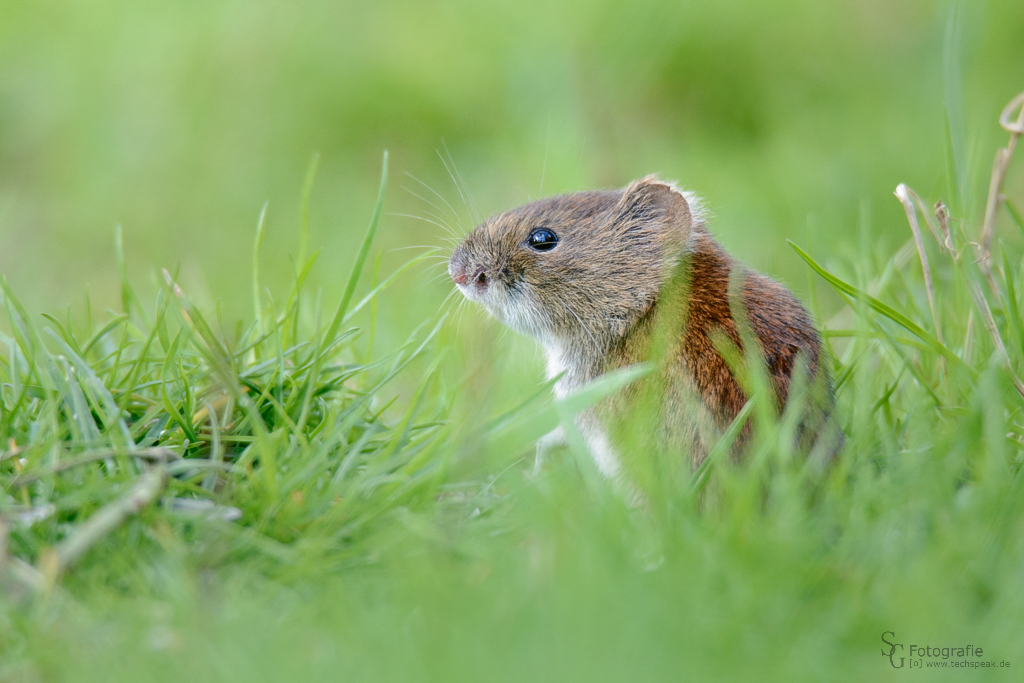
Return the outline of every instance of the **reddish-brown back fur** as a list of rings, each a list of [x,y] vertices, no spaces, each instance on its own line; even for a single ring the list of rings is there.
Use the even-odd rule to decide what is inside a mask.
[[[690,370],[694,383],[702,398],[721,422],[731,421],[745,404],[747,398],[714,344],[713,330],[720,330],[741,350],[742,344],[735,322],[729,298],[730,274],[737,268],[742,270],[741,301],[750,326],[760,345],[766,368],[777,392],[780,409],[786,401],[798,353],[805,353],[809,376],[817,373],[820,344],[817,333],[806,311],[787,289],[778,283],[737,263],[703,230],[697,237],[691,257],[687,321],[680,360]]]

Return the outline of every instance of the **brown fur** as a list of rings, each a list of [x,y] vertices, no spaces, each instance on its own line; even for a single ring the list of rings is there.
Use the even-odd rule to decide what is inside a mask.
[[[686,299],[679,302],[680,323],[685,318],[685,330],[679,329],[663,374],[666,379],[661,431],[668,443],[690,450],[693,463],[703,460],[713,434],[727,426],[746,402],[746,397],[715,345],[716,329],[739,348],[743,347],[730,301],[730,278],[739,277],[739,297],[773,383],[779,409],[786,404],[798,354],[804,356],[809,375],[828,383],[827,374],[819,368],[820,340],[807,312],[784,286],[735,262],[712,237],[694,200],[668,184],[649,176],[621,190],[570,194],[537,201],[488,219],[464,240],[451,256],[449,269],[467,297],[475,299],[506,325],[536,337],[548,352],[550,374],[564,373],[555,390],[562,395],[607,371],[647,359],[660,307],[663,286],[681,262],[686,275]],[[584,434],[600,428],[601,418],[623,413],[621,403],[614,400],[579,418]],[[525,243],[532,228],[546,227],[559,234],[558,246],[547,252],[536,252]],[[829,412],[832,398],[827,387],[819,416]],[[685,396],[696,393],[700,406]]]

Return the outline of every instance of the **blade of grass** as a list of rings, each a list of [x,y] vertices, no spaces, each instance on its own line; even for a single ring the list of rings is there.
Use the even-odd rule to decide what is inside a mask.
[[[933,321],[933,325],[936,331],[936,337],[939,342],[943,342],[940,325],[937,317],[933,289],[931,271],[917,219],[917,212],[911,200],[910,194],[917,195],[902,182],[896,189],[894,193],[903,206],[914,238],[921,265],[929,307]]]
[[[165,357],[160,376],[160,393],[166,412],[179,424],[190,441],[195,444],[198,440],[190,422],[181,413],[171,400],[167,390],[167,381],[168,369],[175,360],[180,341],[186,330],[180,329],[172,341]]]
[[[130,316],[133,302],[138,316],[146,327],[150,326],[150,322],[143,306],[140,305],[129,280],[124,253],[123,230],[120,224],[115,227],[115,257],[117,262],[120,279],[122,308],[123,313]]]
[[[1009,199],[1005,199],[1003,205],[1006,209],[1013,222],[1021,233],[1022,237],[1024,237],[1024,220],[1014,204]]]
[[[74,348],[76,354],[82,353],[77,348],[77,344],[71,335],[62,323],[58,319],[51,315],[43,312],[41,315],[56,326],[61,338],[70,346]]]
[[[382,173],[377,199],[368,229],[361,244],[347,282],[341,302],[329,327],[325,339],[332,339],[343,321],[363,270],[379,223],[387,184],[388,172],[388,155],[386,151],[383,156]]]
[[[866,293],[834,276],[819,265],[795,243],[788,241],[809,266],[817,272],[837,290],[857,299],[865,301],[872,309],[903,327],[926,343],[935,351],[950,361],[952,365],[966,372],[972,379],[978,377],[978,372],[967,364],[951,350],[918,325],[902,314]]]
[[[317,172],[320,154],[314,152],[307,170],[302,192],[300,206],[300,225],[298,254],[296,260],[300,267],[305,261],[308,247],[309,231],[309,205],[313,186]]]
[[[1004,301],[1005,313],[1010,322],[1018,348],[1024,348],[1024,321],[1022,321],[1016,292],[1014,270],[1010,262],[1006,247],[1001,245],[1001,252],[1003,264],[1003,271],[1006,290]]]
[[[79,560],[86,551],[129,517],[139,512],[154,500],[164,488],[166,480],[166,471],[164,465],[158,465],[139,477],[130,490],[121,498],[103,507],[78,527],[53,549],[53,559],[48,562],[45,556],[40,558],[41,570],[52,580]]]
[[[555,401],[556,408],[560,415],[570,417],[592,406],[602,399],[613,394],[628,385],[652,372],[653,366],[647,363],[639,363],[610,371],[587,383],[562,399]]]
[[[729,451],[745,425],[754,405],[753,400],[748,400],[728,427],[704,460],[698,467],[693,476],[690,491],[691,496],[699,494],[706,484],[711,470],[722,456]]]
[[[263,339],[265,335],[263,321],[262,305],[260,295],[259,270],[259,255],[264,236],[265,219],[269,201],[263,205],[259,215],[253,249],[252,266],[252,292],[255,320],[258,339]],[[253,349],[257,360],[260,360],[260,348],[258,343]]]
[[[84,358],[92,347],[101,340],[104,336],[129,319],[128,314],[121,314],[106,324],[91,337],[87,341],[83,347],[80,355]]]
[[[438,249],[433,249],[405,263],[397,269],[382,282],[371,289],[369,293],[354,306],[345,316],[342,323],[345,323],[369,303],[373,301],[378,294],[385,289],[400,275],[416,264],[425,260],[438,251]]]
[[[313,368],[311,372],[297,425],[300,432],[304,430],[308,417],[316,381],[322,361],[321,352],[324,343],[330,343],[337,334],[343,321],[369,253],[370,248],[380,220],[387,183],[388,155],[385,150],[383,157],[381,178],[377,200],[369,225],[355,260],[339,306],[324,336],[319,343]]]
[[[77,380],[95,398],[92,402],[94,411],[99,415],[103,421],[105,430],[109,432],[115,425],[119,428],[126,448],[131,449],[135,447],[129,428],[122,418],[118,405],[107,388],[84,359],[75,353],[67,344],[51,331],[47,329],[59,346],[63,347],[65,354],[76,370]]]

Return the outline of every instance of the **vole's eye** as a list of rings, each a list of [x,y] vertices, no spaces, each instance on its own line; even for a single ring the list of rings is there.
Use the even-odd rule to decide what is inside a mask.
[[[530,247],[537,251],[549,251],[557,245],[559,240],[558,236],[551,230],[547,228],[535,228],[530,233],[527,242]]]

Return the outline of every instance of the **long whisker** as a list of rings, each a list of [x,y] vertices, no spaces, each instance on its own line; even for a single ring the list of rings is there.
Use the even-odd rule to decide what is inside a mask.
[[[423,265],[427,271],[437,268],[441,268],[447,272],[446,261],[435,261],[433,262],[427,262]]]
[[[425,216],[432,218],[448,226],[448,234],[457,240],[463,239],[465,235],[465,232],[452,226],[440,216],[431,212],[424,212]]]
[[[451,212],[455,220],[456,225],[460,225],[459,215],[452,205],[438,192],[421,180],[410,173],[406,172],[406,173],[410,178],[424,186],[428,190],[438,197],[448,208]]]
[[[545,150],[544,160],[543,160],[539,194],[543,197],[543,191],[546,172],[546,165],[548,157],[550,143],[551,123],[551,117],[549,112],[547,124],[547,130]]]
[[[460,336],[462,322],[468,309],[468,299],[463,299],[460,303],[457,310],[458,316],[458,322],[456,332],[456,336]]]
[[[574,172],[573,179],[573,184],[577,183],[578,176],[582,161],[583,154],[585,149],[586,137],[581,140],[581,147],[579,156],[577,166]]]
[[[450,230],[445,226],[432,219],[421,216],[411,214],[397,213],[390,213],[389,215],[400,217],[406,217],[430,223],[448,232]],[[453,235],[453,237],[458,237],[457,235]]]
[[[445,212],[445,208],[409,188],[405,185],[400,185],[401,189],[402,189],[414,197],[420,200],[440,212]],[[407,172],[405,173],[418,182],[422,182]],[[457,219],[457,215],[453,217]]]
[[[431,285],[435,283],[440,282],[448,278],[448,273],[446,269],[441,272],[435,275],[428,280],[425,284],[429,284]],[[439,263],[434,265],[440,265]]]
[[[447,162],[438,149],[437,154],[444,165],[461,197],[469,215],[471,223],[476,224],[480,222],[478,213],[467,186],[465,184],[444,139],[442,137],[442,144],[448,157]]]
[[[442,162],[463,202],[468,217],[470,222],[473,222],[471,213],[468,202],[462,191],[462,189],[453,172],[439,150],[435,150],[439,158]]]
[[[478,225],[481,221],[481,217],[474,200],[472,194],[460,173],[444,138],[442,138],[442,142],[452,167],[455,171],[455,173],[464,190],[469,202],[469,207],[474,218],[473,223]]]
[[[442,308],[452,300],[455,295],[459,293],[459,290],[456,289],[452,289],[442,302],[440,308]]]
[[[566,301],[562,302],[565,307],[577,320],[587,333],[594,345],[596,350],[600,350],[601,348],[596,339],[589,329],[586,326],[578,315]]]
[[[428,264],[427,269],[430,272],[437,268],[437,273],[432,273],[430,278],[426,284],[432,284],[448,278],[449,276],[446,264],[439,262]]]
[[[437,246],[425,245],[407,245],[409,246],[397,247],[387,250],[391,252],[412,249],[437,249]]]
[[[429,211],[425,211],[424,214],[434,219],[444,226],[453,234],[457,235],[461,234],[450,223],[447,216],[438,215],[441,213],[447,213],[442,209],[424,198],[412,192],[403,186],[404,189],[415,197],[423,201],[432,208],[437,209],[440,213],[434,213]]]

